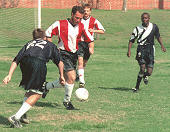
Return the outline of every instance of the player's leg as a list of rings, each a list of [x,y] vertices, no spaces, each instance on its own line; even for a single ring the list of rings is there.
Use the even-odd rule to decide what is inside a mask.
[[[37,102],[40,97],[41,97],[42,93],[38,94],[40,93],[36,93],[29,91],[31,92],[26,93],[27,100],[24,102],[16,114],[8,118],[8,119],[11,123],[12,124],[16,127],[19,128],[23,127],[22,126],[21,122],[20,124],[20,119],[29,109],[30,111],[30,107],[31,109],[33,105]]]
[[[78,70],[79,80],[80,84],[83,84],[83,88],[85,83],[84,76],[84,61],[82,56],[79,56],[78,59]],[[82,86],[81,85],[81,87],[82,87]]]
[[[137,80],[135,88],[133,89],[134,91],[135,92],[140,89],[139,88],[139,87],[142,79],[144,75],[145,69],[145,64],[141,64],[140,66],[140,70],[137,77]]]
[[[146,85],[148,84],[149,75],[150,77],[153,71],[153,67],[148,67],[146,72],[144,74],[143,80]]]
[[[74,86],[74,84],[76,77],[76,73],[75,71],[77,63],[77,57],[78,59],[76,52],[75,54],[64,51],[61,51],[61,55],[63,60],[64,66],[64,75],[66,83],[65,84],[65,92],[64,99],[63,103],[66,108],[66,109],[71,110],[75,109],[71,102],[71,97]]]
[[[83,41],[79,42],[79,43],[78,47],[79,45],[79,50],[77,51],[78,59],[78,70],[77,71],[78,77],[75,79],[78,80],[77,78],[79,78],[79,81],[81,85],[82,83],[84,87],[85,82],[84,77],[84,63],[83,65],[84,61],[84,56],[86,47],[88,47],[88,43],[87,43]]]
[[[76,79],[76,75],[75,70],[70,70],[72,71],[67,71],[65,74],[66,83],[65,84],[65,94],[63,104],[66,108],[67,110],[71,110],[75,109],[71,102],[72,91],[73,91],[75,79]]]
[[[22,117],[21,115],[20,122],[22,123],[29,124],[30,122],[27,117],[27,116],[26,112]],[[23,101],[23,105],[24,104],[28,97],[27,98],[25,94]]]

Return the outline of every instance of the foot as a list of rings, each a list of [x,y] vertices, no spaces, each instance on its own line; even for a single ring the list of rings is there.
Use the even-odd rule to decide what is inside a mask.
[[[22,128],[22,125],[20,121],[15,118],[15,116],[12,116],[8,118],[8,120],[14,127],[18,128]]]
[[[132,88],[133,92],[138,92],[139,88],[138,88],[134,87],[136,88]]]
[[[31,122],[27,119],[27,115],[25,113],[20,119],[21,124],[22,123],[29,124]]]
[[[63,104],[66,108],[68,110],[74,110],[75,109],[71,102],[63,102]]]
[[[49,82],[44,82],[43,86],[42,87],[43,91],[42,98],[45,98],[47,94],[49,91],[48,89],[47,91],[46,84]]]
[[[146,75],[143,79],[143,80],[146,86],[148,83],[148,81],[149,77],[147,76]]]
[[[85,88],[85,84],[84,83],[80,83],[79,86],[79,88]]]

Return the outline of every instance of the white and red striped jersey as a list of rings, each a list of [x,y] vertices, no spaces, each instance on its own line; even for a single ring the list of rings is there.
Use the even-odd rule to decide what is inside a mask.
[[[87,30],[91,28],[92,29],[102,30],[105,31],[104,27],[102,25],[98,20],[91,16],[89,18],[85,20],[86,19],[82,19],[81,21],[84,25],[85,29]],[[91,35],[94,36],[94,33],[91,32]]]
[[[80,39],[85,38],[86,42],[90,42],[94,41],[93,37],[89,32],[84,29],[84,25],[81,23],[80,23],[77,25],[73,26],[69,21],[70,20],[61,20],[54,22],[46,31],[46,36],[48,37],[52,37],[53,35],[57,35],[59,39],[58,46],[60,49],[75,53],[78,49],[78,42],[83,40]]]

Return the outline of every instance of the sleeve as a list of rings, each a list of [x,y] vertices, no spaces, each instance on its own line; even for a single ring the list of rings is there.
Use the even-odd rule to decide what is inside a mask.
[[[88,30],[83,29],[84,41],[86,42],[90,42],[94,41],[94,38],[93,37]]]
[[[26,51],[26,44],[18,53],[16,57],[14,58],[13,62],[16,62],[17,64],[17,66],[20,62],[23,56],[25,51]]]
[[[60,26],[59,21],[57,21],[51,25],[46,31],[45,34],[46,32],[46,37],[47,37],[51,38],[54,34],[55,36],[59,34],[59,24]]]
[[[60,53],[56,45],[54,45],[52,59],[53,63],[55,63],[58,67],[59,62],[62,61]]]
[[[155,34],[154,34],[157,39],[160,37],[159,29],[157,25],[155,23]]]
[[[96,19],[94,25],[95,23],[95,29],[100,30],[106,31],[105,30],[101,23]]]
[[[136,27],[133,31],[130,38],[129,42],[130,42],[134,43],[136,39],[138,36],[138,28]]]

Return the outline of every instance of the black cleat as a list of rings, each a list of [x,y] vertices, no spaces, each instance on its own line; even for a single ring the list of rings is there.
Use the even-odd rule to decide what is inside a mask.
[[[18,128],[22,128],[22,125],[20,121],[15,118],[15,116],[12,116],[8,118],[8,120],[14,127]]]
[[[21,124],[22,123],[29,124],[31,122],[27,119],[27,115],[25,113],[20,119]]]
[[[84,83],[80,83],[79,86],[79,88],[85,88],[85,84]]]
[[[148,83],[148,78],[150,77],[146,76],[143,78],[143,80],[146,86]]]
[[[138,92],[139,88],[132,88],[132,89],[134,93],[137,92]]]
[[[75,109],[71,102],[63,102],[63,104],[66,108],[68,110],[75,110]]]
[[[48,89],[47,91],[46,84],[49,82],[44,82],[43,86],[42,87],[43,91],[42,98],[45,98],[47,94],[49,91]]]

